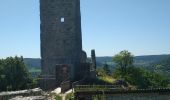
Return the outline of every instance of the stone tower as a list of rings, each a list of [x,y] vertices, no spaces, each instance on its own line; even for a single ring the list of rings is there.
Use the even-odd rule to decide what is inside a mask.
[[[64,64],[68,66],[69,66],[69,79],[72,80],[76,79],[77,74],[76,73],[80,66],[82,57],[82,46],[81,25],[80,4],[80,0],[40,0],[40,17],[41,25],[40,23],[41,37],[41,57],[42,75],[44,79],[44,83],[47,87],[46,88],[50,85],[54,84],[54,80],[52,82],[50,79],[56,79],[55,81],[58,82],[58,78],[60,78],[61,77],[55,78],[62,73],[59,72],[55,70],[57,70],[56,65]],[[58,85],[59,85],[61,81],[57,84]],[[65,79],[60,79],[63,80]]]

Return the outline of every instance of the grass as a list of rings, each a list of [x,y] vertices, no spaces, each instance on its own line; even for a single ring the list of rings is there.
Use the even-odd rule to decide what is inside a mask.
[[[62,100],[62,97],[58,95],[56,95],[55,99],[58,100]]]
[[[168,84],[168,88],[170,88],[170,84]]]
[[[110,76],[99,76],[98,79],[103,81],[107,83],[114,84],[115,80],[115,79]]]

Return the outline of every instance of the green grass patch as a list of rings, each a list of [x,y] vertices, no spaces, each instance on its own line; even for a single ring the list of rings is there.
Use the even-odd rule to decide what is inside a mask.
[[[62,97],[58,95],[56,95],[55,100],[62,100]]]
[[[170,84],[168,84],[168,88],[170,88]]]
[[[113,84],[115,80],[115,79],[110,76],[99,76],[98,79],[103,81],[107,83]]]

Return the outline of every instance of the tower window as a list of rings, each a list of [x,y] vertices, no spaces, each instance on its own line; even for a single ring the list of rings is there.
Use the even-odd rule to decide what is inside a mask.
[[[64,17],[61,17],[61,21],[63,24],[65,20]]]

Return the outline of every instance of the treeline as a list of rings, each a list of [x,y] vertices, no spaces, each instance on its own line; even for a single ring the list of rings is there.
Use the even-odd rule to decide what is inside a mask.
[[[15,56],[17,57],[8,57],[5,59],[0,59],[0,91],[5,91],[18,90],[32,88],[35,86],[36,86],[36,80],[33,79],[29,73],[24,63],[23,58],[24,57],[19,57]]]
[[[120,81],[126,83],[130,86],[133,86],[135,88],[157,88],[168,87],[168,84],[170,84],[168,77],[163,74],[159,73],[158,71],[152,70],[148,70],[139,66],[135,66],[134,63],[134,57],[131,53],[131,52],[125,50],[123,51],[122,51],[118,54],[115,55],[112,60],[115,64],[116,62],[116,67],[113,71],[109,70],[112,69],[109,65],[105,64],[104,64],[102,68],[97,69],[98,75],[102,75],[106,77],[109,76],[118,81]],[[159,69],[162,68],[159,64],[157,66]],[[169,61],[164,61],[167,63],[169,63]],[[165,66],[167,66],[166,64]]]

